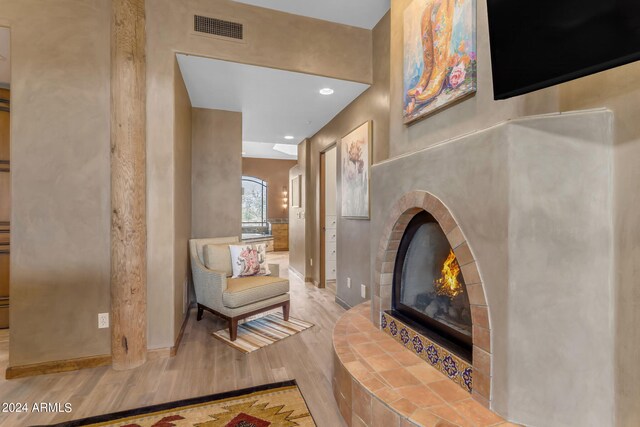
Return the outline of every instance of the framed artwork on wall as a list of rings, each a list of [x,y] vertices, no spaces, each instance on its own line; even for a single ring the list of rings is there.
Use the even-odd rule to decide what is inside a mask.
[[[299,174],[292,179],[291,184],[291,207],[301,207],[301,184],[300,186],[301,177]]]
[[[341,211],[343,217],[357,219],[369,219],[370,214],[369,191],[369,168],[371,163],[372,121],[367,121],[342,138],[341,145]]]
[[[475,93],[477,89],[476,24],[476,0],[413,0],[404,11],[403,70],[403,115],[405,124],[412,123]]]

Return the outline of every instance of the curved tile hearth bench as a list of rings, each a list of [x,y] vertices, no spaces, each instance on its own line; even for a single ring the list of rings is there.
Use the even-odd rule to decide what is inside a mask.
[[[348,311],[338,320],[333,333],[334,362],[333,391],[343,417],[348,425],[354,427],[412,427],[416,426],[439,427],[459,426],[464,427],[513,426],[472,398],[470,394],[402,345],[373,325],[370,319],[371,311],[369,302],[357,306]]]

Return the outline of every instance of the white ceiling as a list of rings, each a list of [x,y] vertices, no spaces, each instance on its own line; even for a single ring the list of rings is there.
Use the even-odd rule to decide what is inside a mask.
[[[390,7],[390,0],[234,0],[238,2],[277,10],[285,12],[363,28],[372,29],[386,13]]]
[[[264,153],[255,153],[251,151],[256,142],[270,144],[272,152],[274,144],[297,144],[316,133],[364,91],[370,85],[317,76],[223,61],[194,56],[179,54],[177,58],[193,107],[243,112],[243,140],[252,143],[245,146],[246,157],[265,157]],[[320,95],[319,90],[326,87],[334,89],[334,94],[329,96]],[[276,153],[277,158],[291,159],[296,157]],[[290,141],[283,138],[287,135],[294,136]]]
[[[0,27],[0,87],[8,87],[11,79],[10,72],[10,33],[9,29],[4,27]]]

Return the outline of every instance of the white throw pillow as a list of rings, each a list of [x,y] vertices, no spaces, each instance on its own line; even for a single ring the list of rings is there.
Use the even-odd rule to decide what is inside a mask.
[[[254,249],[252,245],[229,245],[233,274],[232,278],[236,278],[250,276],[254,276],[260,273],[260,265],[258,259],[258,254],[256,249]]]
[[[266,244],[256,244],[252,246],[256,250],[260,269],[258,275],[269,276],[271,275],[267,261],[266,256]]]

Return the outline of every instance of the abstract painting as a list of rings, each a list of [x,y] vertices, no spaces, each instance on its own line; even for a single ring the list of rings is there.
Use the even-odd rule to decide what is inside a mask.
[[[342,138],[341,151],[341,183],[342,199],[341,208],[343,217],[359,219],[369,219],[369,174],[370,158],[371,136],[372,131],[371,120],[361,125],[344,137]]]
[[[403,113],[405,125],[443,108],[476,92],[477,82],[476,45],[476,0],[413,0],[404,12],[404,50],[403,85],[404,108]]]

